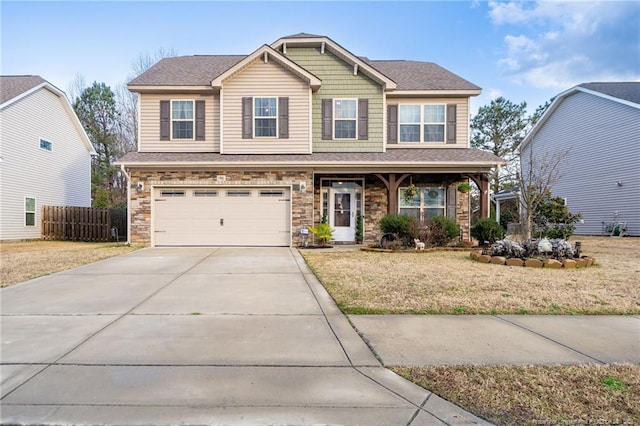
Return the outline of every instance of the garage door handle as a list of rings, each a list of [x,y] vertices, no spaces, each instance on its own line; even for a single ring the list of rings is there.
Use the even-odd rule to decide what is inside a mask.
[[[224,226],[224,219],[221,218],[220,221],[220,226]]]

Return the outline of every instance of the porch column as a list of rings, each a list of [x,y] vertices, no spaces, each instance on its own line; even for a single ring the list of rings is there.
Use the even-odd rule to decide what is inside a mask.
[[[480,218],[488,218],[490,210],[489,207],[490,200],[489,195],[489,179],[487,174],[475,174],[467,176],[474,181],[478,187],[480,192],[479,200],[480,214]]]
[[[399,177],[394,173],[388,173],[388,179],[382,174],[375,174],[385,185],[387,189],[388,193],[388,208],[387,210],[388,214],[396,214],[398,211],[398,200],[397,195],[399,187],[406,178],[410,176],[410,174],[403,174]]]

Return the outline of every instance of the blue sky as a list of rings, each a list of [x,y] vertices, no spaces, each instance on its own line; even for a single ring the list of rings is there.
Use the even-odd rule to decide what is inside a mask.
[[[384,2],[330,2],[296,1],[260,2],[238,1],[161,2],[91,1],[51,2],[11,1],[0,0],[1,28],[1,74],[6,75],[38,74],[63,90],[68,90],[77,73],[88,82],[104,82],[113,87],[126,81],[131,72],[131,65],[141,53],[154,54],[159,48],[172,49],[179,55],[206,54],[246,54],[283,36],[303,32],[326,35],[353,53],[373,59],[407,59],[434,62],[483,88],[483,94],[472,101],[472,112],[499,95],[515,102],[526,101],[530,112],[553,96],[581,82],[596,81],[640,81],[640,2],[583,2],[569,1],[535,2],[452,1]]]

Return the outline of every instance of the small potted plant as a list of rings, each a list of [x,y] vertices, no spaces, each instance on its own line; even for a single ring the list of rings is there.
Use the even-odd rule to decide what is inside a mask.
[[[363,241],[363,218],[361,214],[358,214],[356,220],[356,228],[355,235],[356,243],[360,245]]]
[[[462,193],[466,193],[470,191],[471,190],[471,186],[469,183],[463,182],[458,185],[457,190]]]

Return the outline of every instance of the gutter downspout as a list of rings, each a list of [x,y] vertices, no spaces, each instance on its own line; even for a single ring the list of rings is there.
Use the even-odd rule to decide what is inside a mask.
[[[130,245],[131,243],[130,235],[131,223],[130,216],[131,218],[130,199],[131,177],[127,172],[124,164],[121,164],[120,167],[123,174],[127,180],[127,244]]]

